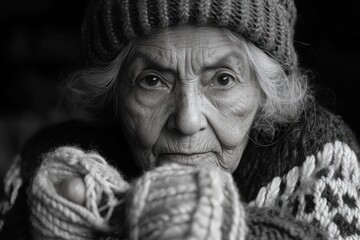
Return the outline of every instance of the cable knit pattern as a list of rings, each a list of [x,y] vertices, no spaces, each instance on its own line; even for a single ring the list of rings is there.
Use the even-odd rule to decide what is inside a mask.
[[[292,0],[257,0],[253,1],[245,0],[191,0],[139,0],[135,1],[125,0],[91,0],[83,26],[82,32],[86,61],[90,66],[100,62],[106,62],[115,58],[127,43],[135,38],[148,35],[156,30],[183,25],[210,26],[225,27],[244,36],[279,62],[286,71],[290,71],[297,66],[297,57],[293,45],[294,25],[296,17],[296,9]]]

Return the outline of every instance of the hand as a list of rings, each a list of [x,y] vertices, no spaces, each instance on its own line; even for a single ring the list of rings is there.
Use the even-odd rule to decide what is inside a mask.
[[[28,200],[31,214],[30,219],[32,226],[33,238],[38,239],[95,239],[99,233],[111,233],[114,231],[113,227],[110,223],[110,219],[117,206],[123,201],[122,196],[128,190],[129,186],[117,170],[107,164],[107,163],[99,154],[92,152],[86,153],[79,149],[71,147],[61,147],[50,153],[45,155],[42,163],[29,186],[28,192]]]
[[[67,178],[59,182],[56,187],[57,193],[68,200],[77,204],[84,206],[85,202],[85,184],[83,179],[79,177],[70,177],[72,178]]]
[[[127,209],[126,220],[129,231],[129,240],[145,239],[150,240],[189,239],[231,239],[244,240],[247,232],[247,226],[245,222],[245,211],[240,201],[237,189],[230,174],[219,169],[202,167],[198,168],[173,164],[168,164],[148,172],[137,181],[132,187],[127,195],[126,204],[125,208]]]

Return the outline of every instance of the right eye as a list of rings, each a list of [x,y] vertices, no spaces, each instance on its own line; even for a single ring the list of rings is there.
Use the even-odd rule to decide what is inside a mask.
[[[167,87],[167,86],[162,79],[162,78],[154,74],[150,74],[145,76],[144,76],[140,79],[138,83],[143,87],[148,89],[152,89],[159,88]]]

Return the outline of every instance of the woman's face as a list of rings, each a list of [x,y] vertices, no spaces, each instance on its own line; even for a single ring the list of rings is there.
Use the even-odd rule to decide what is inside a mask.
[[[227,37],[221,29],[206,27],[184,27],[164,31],[138,41],[133,45],[121,71],[119,81],[119,104],[123,130],[138,164],[145,170],[164,164],[173,162],[186,165],[213,165],[230,172],[234,171],[238,165],[245,147],[248,141],[248,135],[260,102],[260,89],[251,74],[243,52]]]

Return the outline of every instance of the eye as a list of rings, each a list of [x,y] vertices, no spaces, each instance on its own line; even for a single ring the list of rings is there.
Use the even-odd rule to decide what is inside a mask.
[[[232,85],[236,80],[236,79],[233,75],[226,73],[219,73],[221,74],[217,74],[211,84],[212,86],[221,87],[228,87]]]
[[[139,80],[139,84],[143,87],[148,89],[152,89],[157,88],[167,87],[167,86],[162,79],[162,78],[154,74],[150,74],[145,76],[144,76]]]

